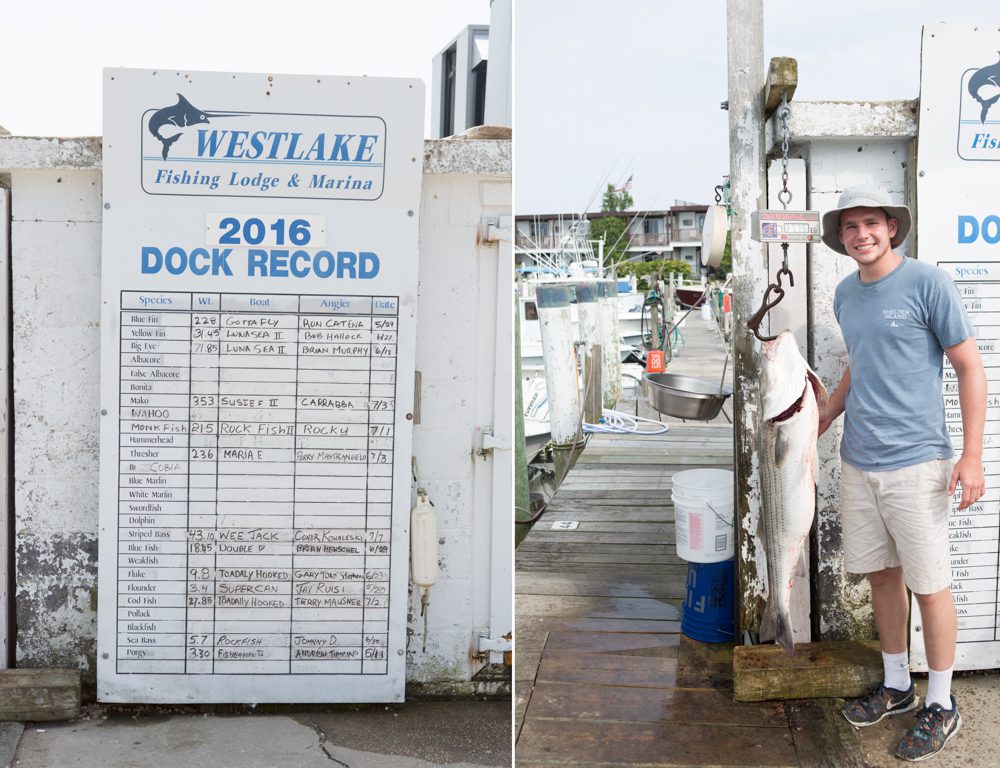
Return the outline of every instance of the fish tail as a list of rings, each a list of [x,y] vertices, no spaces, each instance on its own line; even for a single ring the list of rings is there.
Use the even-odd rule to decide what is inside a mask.
[[[160,139],[163,145],[162,157],[166,161],[169,149],[174,142],[179,139],[182,134],[179,133],[174,136],[170,138],[162,138]]]
[[[981,123],[985,125],[986,118],[990,108],[1000,98],[1000,94],[988,100],[981,100],[980,102],[982,106],[981,113]]]
[[[759,631],[760,637],[774,637],[776,628],[775,613],[769,600],[762,617]]]
[[[788,656],[792,656],[794,651],[794,642],[789,614],[787,614],[777,616],[777,624],[775,634],[776,641],[783,647]]]
[[[783,613],[775,610],[769,601],[761,620],[759,634],[763,637],[773,637],[777,643],[781,645],[789,656],[793,654],[794,642],[790,617],[787,611]]]

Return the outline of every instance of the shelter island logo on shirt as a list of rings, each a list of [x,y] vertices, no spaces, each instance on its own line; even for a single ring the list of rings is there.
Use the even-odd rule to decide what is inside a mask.
[[[910,309],[883,309],[883,318],[888,326],[894,328],[900,327],[901,322],[906,322],[910,316]]]

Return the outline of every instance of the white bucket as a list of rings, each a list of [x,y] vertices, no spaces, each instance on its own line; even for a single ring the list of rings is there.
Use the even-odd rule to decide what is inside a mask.
[[[708,302],[710,299],[706,299],[705,303],[702,304],[700,308],[700,313],[701,317],[704,321],[709,322],[713,321],[713,315],[712,308]]]
[[[735,538],[733,474],[730,470],[708,469],[696,469],[677,473],[673,477],[672,499],[675,512],[676,549],[679,557],[690,562],[705,563],[719,562],[734,557]]]

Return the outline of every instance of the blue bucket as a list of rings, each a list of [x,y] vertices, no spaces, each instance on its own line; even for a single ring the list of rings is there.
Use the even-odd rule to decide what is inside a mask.
[[[712,563],[688,562],[686,597],[681,609],[681,630],[686,636],[699,641],[713,643],[729,642],[735,640],[734,619],[734,559]]]

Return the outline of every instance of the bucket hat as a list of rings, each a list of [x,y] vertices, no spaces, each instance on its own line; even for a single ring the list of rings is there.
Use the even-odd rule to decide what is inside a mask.
[[[897,248],[907,237],[911,228],[912,220],[909,208],[904,205],[894,205],[887,191],[872,185],[857,185],[845,189],[839,198],[838,207],[822,215],[822,240],[827,247],[843,255],[847,255],[846,249],[839,239],[840,216],[843,211],[857,207],[882,208],[889,217],[898,220],[897,232],[890,240],[891,248]]]

